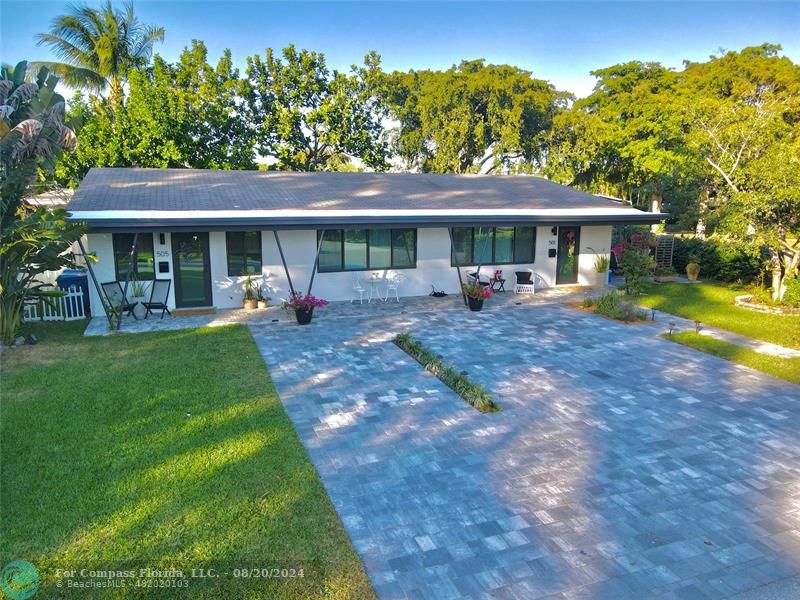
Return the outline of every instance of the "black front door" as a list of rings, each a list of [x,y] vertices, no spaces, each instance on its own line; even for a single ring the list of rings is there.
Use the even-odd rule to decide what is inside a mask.
[[[558,234],[557,267],[556,280],[556,284],[575,284],[578,280],[578,270],[580,239],[580,227],[559,227]]]
[[[209,255],[209,236],[207,232],[198,233],[173,233],[171,237],[175,280],[175,295],[177,307],[207,307],[212,306],[212,300]]]

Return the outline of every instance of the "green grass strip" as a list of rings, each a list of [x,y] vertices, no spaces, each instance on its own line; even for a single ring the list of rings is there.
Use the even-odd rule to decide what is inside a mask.
[[[393,342],[449,387],[468,403],[481,412],[496,412],[502,409],[500,407],[482,385],[472,382],[465,376],[443,362],[441,358],[426,348],[409,334],[405,333],[395,336]]]
[[[762,354],[751,349],[693,332],[681,332],[670,335],[663,333],[664,338],[725,359],[754,369],[796,384],[800,384],[800,358],[784,358]]]
[[[695,284],[668,283],[650,285],[646,290],[646,295],[637,299],[638,304],[690,319],[697,319],[707,326],[715,327],[788,347],[800,349],[800,317],[757,312],[735,305],[734,298],[738,295],[747,293],[744,289],[731,285],[709,282]]]

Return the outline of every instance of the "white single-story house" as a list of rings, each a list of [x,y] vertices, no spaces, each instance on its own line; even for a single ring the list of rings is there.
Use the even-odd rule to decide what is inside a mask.
[[[291,287],[305,294],[313,277],[313,295],[330,300],[350,300],[354,283],[378,273],[381,278],[401,273],[400,296],[427,295],[433,288],[457,294],[461,275],[479,265],[487,275],[501,268],[513,291],[514,270],[533,270],[537,287],[603,284],[606,276],[595,269],[596,256],[609,254],[613,224],[654,224],[666,218],[662,213],[648,213],[533,176],[471,176],[434,174],[237,171],[178,169],[101,168],[90,170],[68,205],[72,219],[88,223],[87,250],[98,258],[93,267],[98,282],[126,279],[135,236],[132,271],[140,279],[170,279],[169,308],[241,307],[244,281],[249,273],[275,302],[288,296]],[[93,315],[103,314],[102,304],[95,287],[91,286]]]

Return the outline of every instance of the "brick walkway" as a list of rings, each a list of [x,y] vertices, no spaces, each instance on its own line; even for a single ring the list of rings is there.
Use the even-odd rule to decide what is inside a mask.
[[[281,397],[381,598],[438,598],[461,597],[557,598],[728,597],[800,574],[800,388],[734,364],[655,337],[652,324],[623,325],[554,304],[518,305],[508,302],[480,312],[415,310],[318,320],[306,327],[280,323],[250,323],[250,328],[267,363]],[[504,411],[486,416],[474,410],[388,341],[399,331],[408,331],[494,393]]]

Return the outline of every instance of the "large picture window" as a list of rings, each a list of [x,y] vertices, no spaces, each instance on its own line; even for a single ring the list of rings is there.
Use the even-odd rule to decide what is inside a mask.
[[[320,251],[318,272],[356,271],[375,269],[392,269],[412,268],[416,267],[416,229],[347,229],[343,230],[326,230]],[[318,241],[322,232],[318,231]]]
[[[526,264],[535,262],[536,227],[483,227],[481,228],[453,228],[453,250],[450,264],[462,266],[516,264]]]
[[[226,240],[228,271],[228,276],[232,277],[242,275],[261,273],[262,269],[261,231],[248,231],[246,232],[226,232]]]
[[[133,263],[130,274],[140,280],[153,279],[155,275],[154,266],[153,235],[149,233],[140,233],[137,237]],[[123,280],[127,277],[130,256],[134,238],[134,233],[113,234],[112,240],[113,246],[116,276],[117,280]]]

